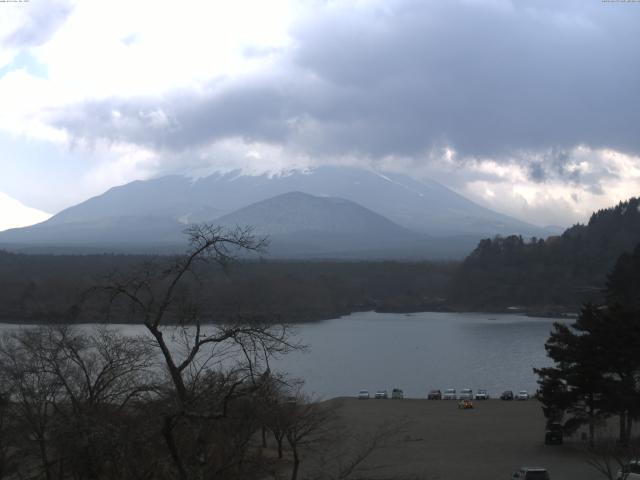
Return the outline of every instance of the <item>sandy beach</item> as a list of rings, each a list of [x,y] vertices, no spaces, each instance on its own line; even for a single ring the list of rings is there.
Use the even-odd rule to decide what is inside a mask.
[[[399,478],[486,480],[510,479],[512,472],[521,466],[539,466],[547,468],[553,480],[596,480],[602,477],[586,463],[579,438],[570,439],[561,446],[547,446],[543,444],[545,422],[539,403],[534,400],[520,402],[493,400],[474,402],[474,410],[459,410],[455,401],[431,401],[414,399],[396,400],[358,400],[354,398],[341,398],[338,413],[341,423],[352,432],[364,431],[384,422],[406,422],[406,426],[394,443],[375,452],[368,463],[376,468],[372,477]]]

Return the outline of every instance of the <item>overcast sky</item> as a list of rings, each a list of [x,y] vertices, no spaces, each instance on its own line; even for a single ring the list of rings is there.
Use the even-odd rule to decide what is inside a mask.
[[[252,173],[321,164],[365,165],[433,178],[479,203],[539,225],[567,225],[587,219],[590,212],[640,193],[640,2],[588,0],[511,0],[209,1],[82,1],[33,0],[23,3],[0,3],[0,229],[34,222],[118,184],[173,172],[200,176],[217,169],[243,168]]]

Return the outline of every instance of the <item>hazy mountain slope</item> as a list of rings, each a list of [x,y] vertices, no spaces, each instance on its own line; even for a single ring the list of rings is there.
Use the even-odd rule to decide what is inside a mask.
[[[322,256],[331,252],[342,255],[360,241],[349,237],[351,229],[367,218],[369,228],[382,217],[405,230],[399,237],[410,238],[406,229],[431,236],[431,242],[425,242],[423,238],[399,245],[394,235],[386,235],[392,242],[377,241],[379,256],[392,257],[420,256],[429,258],[459,258],[469,253],[480,238],[517,233],[525,235],[547,236],[548,232],[523,222],[481,207],[436,182],[415,180],[403,175],[377,173],[369,170],[343,167],[323,167],[306,172],[296,171],[276,176],[251,176],[238,173],[216,174],[196,180],[178,176],[168,176],[146,181],[138,181],[117,187],[61,212],[48,220],[34,226],[0,232],[0,245],[18,246],[22,248],[118,246],[119,251],[132,247],[138,252],[146,246],[156,250],[165,245],[185,245],[182,231],[187,224],[198,222],[234,222],[252,225],[265,221],[265,213],[256,213],[258,207],[239,213],[247,206],[292,192],[302,192],[296,197],[286,197],[261,205],[271,212],[271,224],[267,226],[274,231],[312,218],[314,222],[334,221],[332,238],[323,240],[302,230],[271,234],[289,236],[274,243],[281,254],[296,252],[299,257],[312,250]],[[355,213],[357,203],[359,214],[347,221],[338,222],[326,201],[302,197],[302,193],[313,196],[341,198],[343,203],[336,211]],[[309,211],[303,214],[296,202],[302,202]],[[320,202],[326,210],[312,208],[314,202]]]
[[[343,167],[322,167],[307,172],[295,171],[285,175],[272,176],[264,175],[258,176],[242,175],[238,172],[213,175],[193,181],[181,176],[169,176],[146,181],[138,181],[111,189],[104,194],[67,209],[50,219],[51,224],[127,215],[136,216],[166,216],[184,223],[191,222],[210,221],[251,204],[285,193],[296,191],[318,196],[330,196],[350,200],[378,213],[406,228],[433,235],[468,235],[491,236],[496,234],[507,235],[513,233],[542,236],[545,232],[541,229],[513,218],[492,211],[476,204],[434,181],[419,181],[404,175],[386,173],[382,174],[363,169]]]
[[[276,257],[313,257],[388,258],[392,257],[411,258],[429,253],[429,239],[426,235],[417,234],[399,226],[382,216],[348,200],[331,197],[318,197],[299,192],[290,192],[253,204],[216,220],[220,224],[228,227],[252,225],[258,235],[268,235],[270,241],[269,255]]]
[[[193,181],[183,176],[172,175],[144,181],[136,181],[120,186],[111,188],[106,192],[62,211],[49,220],[50,225],[73,222],[93,221],[99,218],[111,218],[124,216],[143,217],[153,216],[170,218],[185,223],[215,218],[227,212],[216,207],[216,197],[215,192],[208,194],[200,189],[193,188]],[[196,220],[190,219],[189,216],[198,216]]]
[[[122,215],[124,216],[98,218],[93,220],[57,222],[44,222],[30,227],[11,229],[0,233],[0,245],[31,246],[49,246],[53,247],[68,246],[80,247],[105,246],[149,245],[151,247],[170,244],[183,243],[184,236],[181,232],[186,226],[170,218],[158,216],[144,216]]]
[[[217,223],[228,226],[239,225],[253,225],[257,232],[272,235],[284,235],[305,232],[326,232],[348,234],[362,234],[389,237],[407,235],[416,236],[412,232],[400,227],[384,217],[353,202],[339,198],[327,197],[318,197],[300,192],[289,192],[251,205],[217,219]]]
[[[199,180],[192,186],[201,198],[201,191],[214,192],[218,200],[216,204],[223,210],[238,208],[242,202],[253,202],[291,191],[299,191],[313,195],[337,197],[353,201],[390,219],[396,223],[409,229],[433,235],[449,235],[470,234],[484,236],[490,235],[518,233],[526,235],[541,235],[542,229],[480,206],[436,182],[415,180],[405,175],[386,173],[382,174],[363,169],[343,167],[321,167],[305,173],[297,171],[286,175],[272,177],[266,176],[249,176],[236,174],[214,175]]]

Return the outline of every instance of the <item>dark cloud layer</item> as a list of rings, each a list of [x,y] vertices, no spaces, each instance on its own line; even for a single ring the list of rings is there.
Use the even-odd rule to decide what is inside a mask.
[[[446,146],[455,149],[461,157],[488,157],[512,160],[522,152],[548,152],[527,163],[531,179],[542,183],[550,175],[576,182],[583,180],[578,169],[567,169],[567,151],[579,144],[640,154],[640,32],[640,8],[633,4],[574,1],[499,2],[401,0],[375,7],[331,7],[297,23],[292,32],[295,47],[282,55],[279,66],[272,71],[239,80],[216,80],[205,93],[174,92],[162,98],[114,99],[77,106],[53,113],[54,122],[77,137],[122,140],[176,153],[230,137],[280,144],[317,156],[354,154],[373,159],[390,155],[415,156]]]

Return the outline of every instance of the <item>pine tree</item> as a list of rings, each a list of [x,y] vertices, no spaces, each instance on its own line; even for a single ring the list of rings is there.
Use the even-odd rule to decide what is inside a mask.
[[[585,305],[575,323],[569,326],[558,323],[554,324],[554,329],[545,345],[548,355],[555,363],[554,367],[533,369],[539,375],[540,395],[548,422],[569,415],[564,424],[565,430],[571,432],[585,424],[589,426],[589,439],[593,441],[594,429],[598,419],[614,415],[620,417],[619,442],[624,445],[628,444],[633,422],[640,417],[640,245],[630,254],[621,255],[608,279],[606,296],[607,302],[604,306]]]
[[[576,322],[570,326],[559,323],[554,323],[554,329],[545,345],[549,357],[554,360],[556,367],[533,369],[540,377],[540,396],[545,414],[549,422],[564,420],[564,430],[568,433],[574,433],[580,426],[589,425],[589,442],[593,442],[595,426],[599,419],[607,416],[608,412],[603,406],[609,384],[602,372],[603,365],[597,352],[601,347],[592,331],[598,328],[604,320],[601,313],[595,305],[586,304]]]

